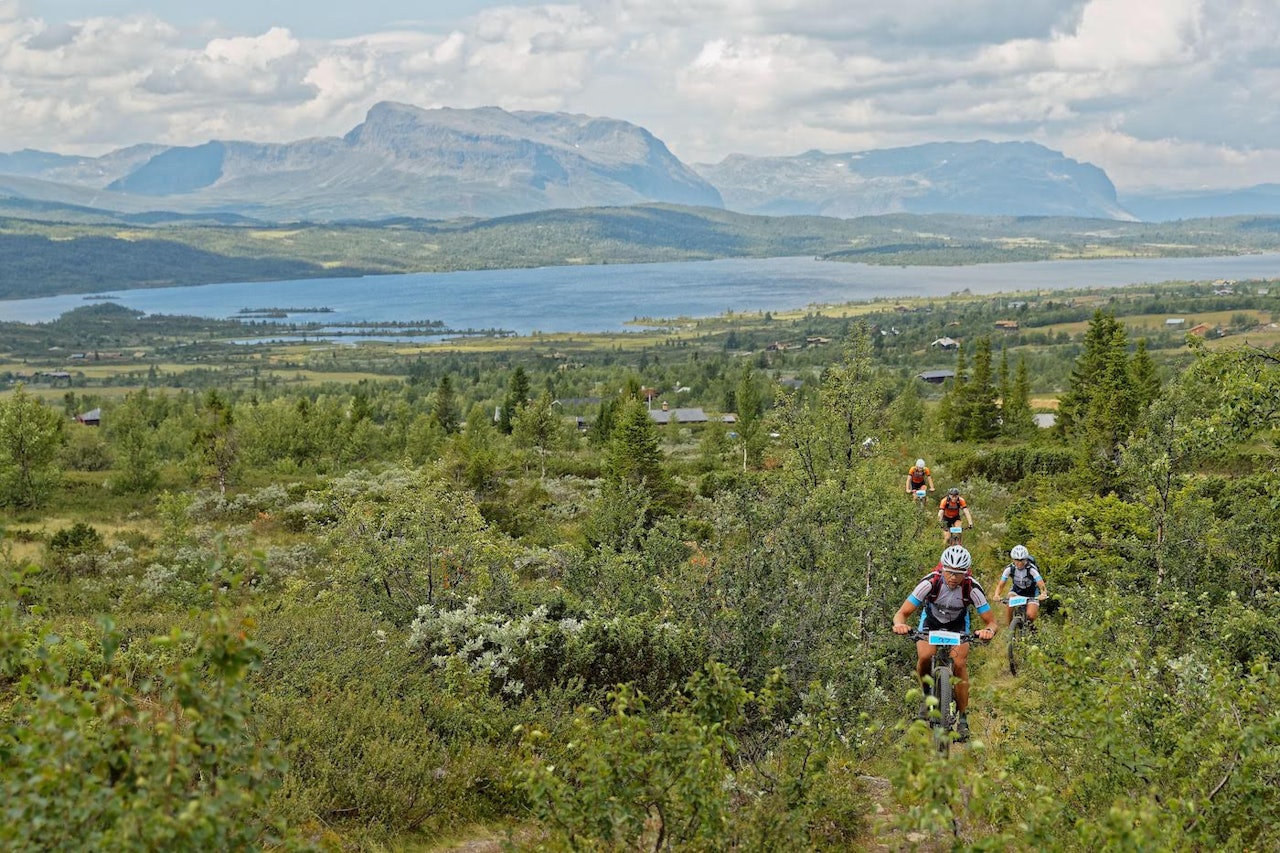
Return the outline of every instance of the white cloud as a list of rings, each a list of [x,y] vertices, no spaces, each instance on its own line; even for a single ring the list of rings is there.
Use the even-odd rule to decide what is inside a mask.
[[[180,29],[157,15],[48,22],[23,13],[19,3],[0,0],[0,151],[24,147],[92,153],[141,141],[196,144],[215,137],[277,141],[347,132],[378,99],[430,106],[563,110],[626,119],[649,128],[687,162],[709,162],[732,153],[788,155],[808,150],[851,151],[948,139],[1031,139],[1101,166],[1121,185],[1200,181],[1203,175],[1235,185],[1280,179],[1280,59],[1280,6],[1273,0],[897,0],[592,0],[552,5],[493,6],[440,32],[403,27],[326,42],[301,38],[284,23],[255,33],[229,33],[210,23]]]

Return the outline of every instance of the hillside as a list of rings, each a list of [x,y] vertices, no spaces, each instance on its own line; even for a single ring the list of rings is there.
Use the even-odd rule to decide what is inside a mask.
[[[1256,217],[1150,224],[1048,217],[885,216],[856,218],[750,216],[715,209],[645,205],[622,208],[558,210],[491,219],[435,222],[407,219],[362,224],[226,225],[178,217],[113,216],[70,207],[45,207],[41,215],[62,220],[0,218],[0,299],[137,287],[372,274],[612,263],[638,263],[740,257],[818,256],[829,260],[889,264],[940,264],[1106,257],[1208,256],[1280,250],[1280,218]],[[10,208],[10,212],[29,218],[34,211]]]

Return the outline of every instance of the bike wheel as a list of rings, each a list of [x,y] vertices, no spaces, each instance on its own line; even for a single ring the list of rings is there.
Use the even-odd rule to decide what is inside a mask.
[[[1021,636],[1023,628],[1023,617],[1016,617],[1010,622],[1008,645],[1007,649],[1010,674],[1016,676],[1021,664]]]
[[[952,741],[952,728],[956,719],[952,708],[952,694],[951,673],[949,669],[944,667],[934,672],[934,690],[939,702],[938,706],[939,718],[932,723],[936,750],[943,757],[948,757]]]

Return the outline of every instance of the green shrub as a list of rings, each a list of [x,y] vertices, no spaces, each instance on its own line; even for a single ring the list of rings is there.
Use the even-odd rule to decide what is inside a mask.
[[[48,543],[47,568],[57,576],[63,578],[74,576],[92,576],[98,574],[100,567],[98,559],[105,547],[104,539],[94,527],[83,522],[76,522],[72,526],[60,530],[51,536]]]
[[[1071,470],[1075,463],[1075,454],[1070,448],[1033,444],[1011,447],[998,447],[980,450],[957,459],[952,465],[955,478],[965,480],[980,477],[1003,483],[1014,483],[1034,474],[1048,475],[1065,473]]]
[[[160,654],[119,666],[116,660],[122,638],[108,622],[99,635],[96,653],[81,646],[67,654],[54,651],[58,642],[35,625],[23,623],[14,604],[0,609],[0,673],[4,673],[0,719],[0,793],[5,805],[5,820],[0,823],[0,846],[7,850],[220,850],[257,848],[279,840],[278,828],[265,812],[267,797],[280,780],[280,765],[274,753],[255,739],[245,678],[259,660],[257,646],[226,615],[211,615],[199,637],[177,631],[158,641]],[[96,657],[96,664],[72,672],[62,661]],[[150,661],[139,680],[135,668]]]

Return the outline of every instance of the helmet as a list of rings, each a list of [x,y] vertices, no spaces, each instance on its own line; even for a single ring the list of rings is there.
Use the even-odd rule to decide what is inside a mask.
[[[960,494],[960,489],[953,487],[948,490],[948,495],[956,496]]]
[[[954,545],[947,548],[942,552],[941,559],[941,563],[944,569],[957,569],[968,570],[972,562],[970,552],[962,546]]]
[[[922,457],[916,460],[916,466],[921,468],[925,467],[925,461]]]
[[[1015,560],[1029,559],[1029,553],[1026,547],[1020,544],[1015,546],[1011,549],[1010,554],[1011,558]]]

